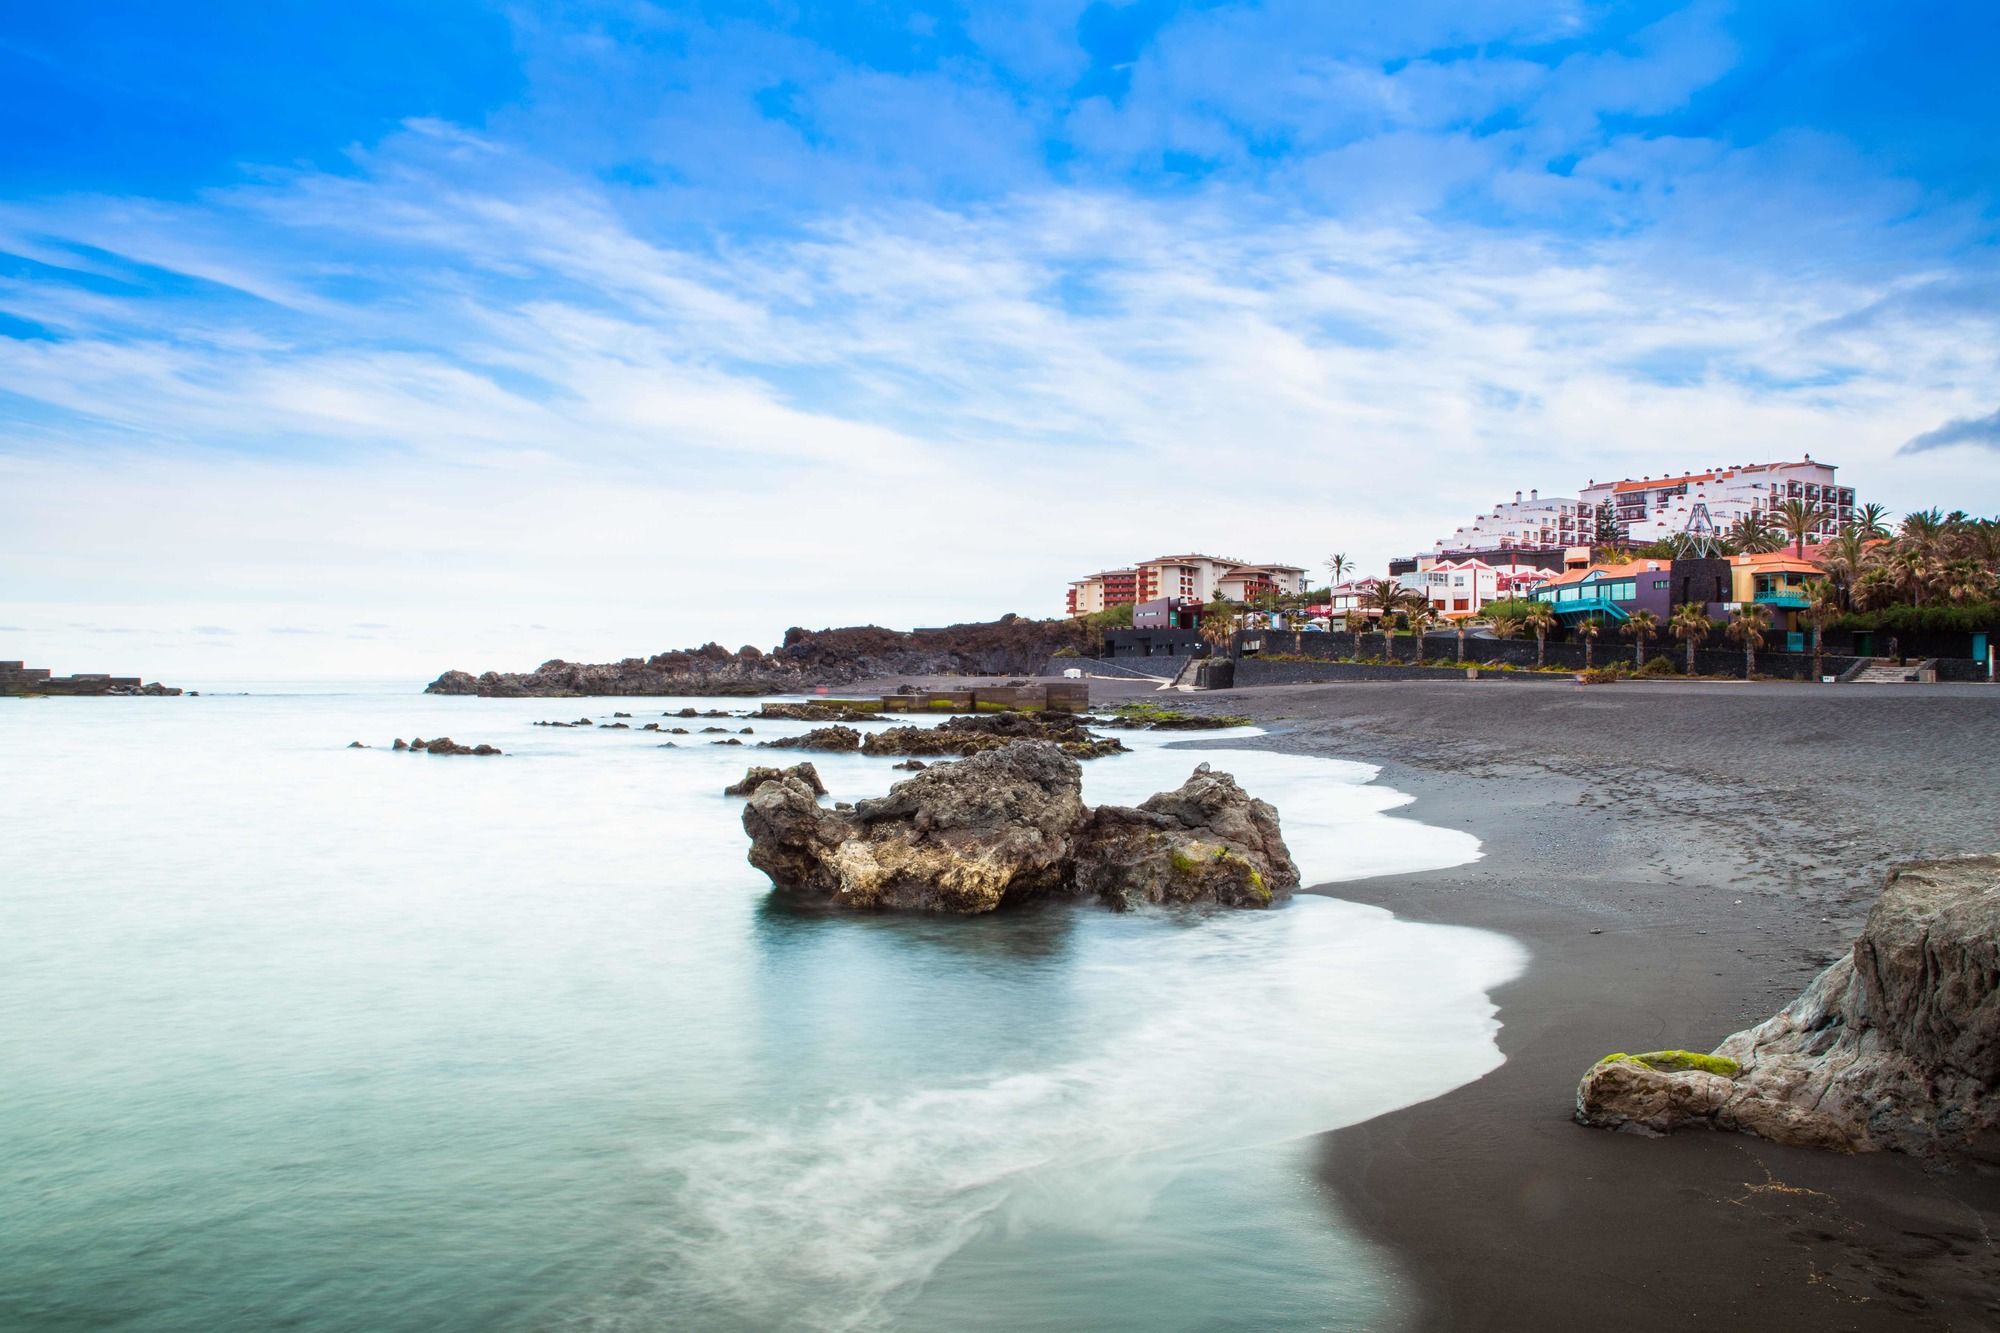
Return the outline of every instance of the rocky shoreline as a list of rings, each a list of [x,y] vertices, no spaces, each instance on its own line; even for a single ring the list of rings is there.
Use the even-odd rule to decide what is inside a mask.
[[[869,626],[814,630],[792,627],[780,645],[768,651],[746,645],[733,652],[717,644],[598,664],[551,660],[528,672],[488,671],[478,675],[449,669],[425,687],[428,694],[497,697],[688,696],[755,696],[848,685],[867,679],[891,676],[1037,675],[1045,671],[1054,655],[1077,646],[1077,629],[1068,621],[1038,621],[1009,614],[995,621],[902,631]]]
[[[1784,1009],[1862,933],[1886,864],[1991,850],[1991,756],[2000,745],[2000,694],[1975,685],[1867,691],[1802,685],[1740,687],[1671,683],[1592,690],[1559,682],[1508,685],[1504,709],[1481,683],[1458,682],[1262,687],[1180,701],[1196,711],[1247,713],[1272,734],[1228,743],[1352,759],[1380,767],[1379,782],[1416,797],[1407,817],[1477,833],[1482,860],[1449,870],[1387,876],[1307,889],[1386,908],[1411,919],[1499,930],[1531,949],[1528,971],[1496,992],[1505,1065],[1450,1094],[1323,1137],[1318,1171],[1345,1215],[1387,1248],[1413,1297],[1410,1327],[1453,1330],[1582,1327],[1604,1321],[1609,1283],[1621,1327],[1968,1330],[2000,1324],[2000,1180],[1983,1169],[1940,1170],[1895,1152],[1850,1155],[1793,1147],[1742,1134],[1684,1133],[1661,1139],[1581,1128],[1572,1119],[1577,1076],[1608,1053],[1684,1045],[1704,1050]]]

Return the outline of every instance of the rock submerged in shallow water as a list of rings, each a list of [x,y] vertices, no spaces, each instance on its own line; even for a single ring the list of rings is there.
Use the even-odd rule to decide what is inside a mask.
[[[2000,854],[1912,862],[1893,869],[1852,951],[1823,972],[1786,1008],[1754,1028],[1731,1035],[1709,1056],[1674,1063],[1649,1056],[1609,1056],[1586,1073],[1577,1090],[1576,1118],[1585,1125],[1663,1133],[1692,1125],[1748,1133],[1786,1144],[1854,1152],[1883,1150],[2000,1160]]]
[[[1089,897],[1117,909],[1150,904],[1267,907],[1295,889],[1299,877],[1281,838],[1276,811],[1203,763],[1180,789],[1156,795],[1136,809],[1108,806],[1092,811],[1082,804],[1079,764],[1052,741],[1021,741],[959,761],[926,767],[879,799],[859,802],[851,811],[822,809],[811,786],[790,774],[764,770],[742,814],[753,864],[766,872],[781,892],[838,907],[981,913],[1043,897]]]
[[[862,749],[863,739],[860,732],[844,724],[811,729],[800,735],[762,743],[764,748],[799,749],[833,752],[856,752]]]
[[[1300,877],[1280,833],[1277,812],[1269,803],[1249,797],[1228,773],[1216,773],[1204,762],[1179,789],[1150,797],[1137,807],[1103,806],[1095,810],[1084,833],[1075,872],[1078,892],[1120,909],[1146,904],[1214,903],[1234,907],[1267,907],[1296,888]]]

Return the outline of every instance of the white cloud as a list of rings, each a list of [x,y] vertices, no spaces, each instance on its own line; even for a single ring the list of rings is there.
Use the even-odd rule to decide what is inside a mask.
[[[789,231],[686,237],[614,193],[441,126],[423,125],[365,155],[359,176],[294,175],[176,206],[73,201],[0,219],[55,259],[81,246],[218,283],[124,293],[43,270],[0,287],[0,309],[60,326],[64,340],[0,339],[0,376],[26,402],[0,443],[0,521],[23,553],[0,607],[61,670],[97,667],[81,622],[136,626],[156,636],[150,659],[105,670],[213,670],[188,625],[393,626],[332,634],[235,635],[229,656],[248,670],[432,672],[654,650],[709,638],[770,645],[788,623],[917,623],[1055,609],[1066,577],[1172,546],[1315,563],[1336,547],[1368,563],[1419,547],[1514,488],[1571,489],[1592,475],[1810,452],[1843,464],[1865,497],[1913,507],[1941,474],[1888,463],[1899,444],[1940,420],[1991,411],[1993,311],[1958,301],[1951,323],[1892,316],[1901,302],[1938,301],[1949,274],[1921,265],[1799,277],[1779,261],[1693,266],[1642,229],[1568,241],[1419,219],[1404,209],[1312,218],[1225,186],[1180,201],[1048,187],[961,209],[883,201]],[[1720,149],[1611,143],[1591,169],[1604,179],[1645,177],[1665,154],[1740,174]],[[1967,508],[1996,508],[1996,483],[1968,464],[1953,492]]]

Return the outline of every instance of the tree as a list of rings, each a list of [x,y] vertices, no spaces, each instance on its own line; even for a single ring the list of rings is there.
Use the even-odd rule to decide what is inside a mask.
[[[1686,649],[1686,675],[1695,675],[1695,655],[1697,647],[1704,641],[1713,628],[1713,623],[1701,603],[1689,602],[1678,606],[1670,618],[1669,629],[1673,636],[1682,641]]]
[[[1544,667],[1547,636],[1559,623],[1552,606],[1544,601],[1537,601],[1524,617],[1525,626],[1533,632],[1537,641],[1537,651],[1536,668]]]
[[[1616,550],[1624,540],[1625,536],[1612,501],[1607,499],[1597,504],[1594,515],[1595,521],[1594,546]]]
[[[1724,632],[1745,649],[1745,681],[1754,678],[1755,650],[1764,645],[1764,632],[1771,627],[1771,612],[1767,606],[1753,602],[1743,604],[1735,611]]]
[[[1867,564],[1869,556],[1868,539],[1856,525],[1845,527],[1821,547],[1823,567],[1834,584],[1843,606],[1851,605],[1853,590]]]
[[[1659,633],[1660,623],[1653,612],[1645,610],[1634,611],[1621,628],[1620,633],[1634,640],[1635,649],[1634,662],[1635,669],[1642,666],[1646,644]]]
[[[1853,526],[1865,540],[1877,540],[1889,538],[1890,534],[1885,521],[1888,511],[1884,505],[1869,503],[1857,509]]]
[[[1391,579],[1382,578],[1371,581],[1364,585],[1359,599],[1362,607],[1380,612],[1379,630],[1385,637],[1386,656],[1394,660],[1393,640],[1395,616],[1411,597],[1408,589]]]
[[[1824,677],[1823,633],[1827,619],[1837,612],[1839,592],[1828,579],[1810,579],[1802,584],[1801,591],[1808,601],[1803,613],[1812,630],[1812,647],[1814,680]]]
[[[1227,599],[1218,594],[1201,608],[1199,630],[1201,638],[1216,652],[1227,648],[1235,631],[1238,608]]]
[[[1795,546],[1795,555],[1803,560],[1806,538],[1818,533],[1827,516],[1827,511],[1818,504],[1796,499],[1787,499],[1775,511],[1777,526]]]
[[[1336,587],[1342,582],[1344,574],[1350,570],[1352,566],[1343,553],[1335,553],[1328,557],[1325,564],[1330,576],[1329,594],[1332,587]]]
[[[1462,616],[1453,621],[1453,628],[1457,638],[1456,655],[1456,660],[1459,665],[1463,665],[1465,658],[1465,650],[1469,627],[1469,617]]]
[[[1524,621],[1522,617],[1504,614],[1490,618],[1489,625],[1496,638],[1503,640],[1510,640],[1518,636],[1523,631]]]
[[[1572,628],[1574,633],[1582,640],[1585,650],[1585,670],[1592,670],[1594,666],[1594,642],[1603,630],[1603,619],[1594,615],[1581,618]]]
[[[1729,543],[1739,553],[1764,553],[1776,550],[1782,543],[1781,535],[1770,524],[1762,513],[1752,510],[1739,516],[1730,526],[1726,535]]]
[[[1420,666],[1424,664],[1425,643],[1424,636],[1426,629],[1438,619],[1438,613],[1427,598],[1415,598],[1406,605],[1405,622],[1414,635],[1415,653],[1415,664]]]

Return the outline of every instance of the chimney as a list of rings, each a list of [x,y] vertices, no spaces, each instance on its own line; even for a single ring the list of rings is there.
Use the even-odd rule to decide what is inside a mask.
[[[1517,504],[1521,502],[1522,497],[1522,493],[1518,488],[1515,494],[1515,501]]]
[[[1533,500],[1538,499],[1538,489],[1531,489],[1530,494],[1530,499]]]

